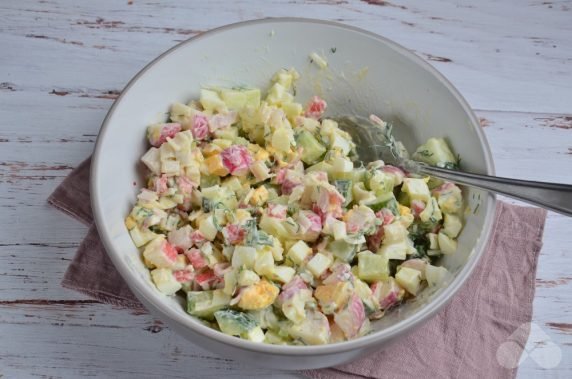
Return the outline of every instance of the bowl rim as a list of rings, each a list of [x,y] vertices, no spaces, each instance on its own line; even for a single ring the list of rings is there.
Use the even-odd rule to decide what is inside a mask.
[[[475,114],[459,91],[437,69],[408,49],[401,45],[375,33],[356,27],[337,22],[318,19],[295,17],[271,17],[238,22],[221,26],[192,37],[168,49],[143,67],[126,85],[105,116],[96,141],[90,171],[90,182],[91,204],[96,226],[102,226],[98,231],[105,248],[114,265],[136,296],[148,305],[152,305],[153,313],[166,320],[167,324],[171,321],[181,325],[202,336],[233,347],[254,352],[287,356],[324,355],[366,348],[374,345],[381,340],[388,341],[405,332],[410,331],[432,317],[446,305],[470,276],[484,252],[490,236],[495,215],[496,197],[489,193],[487,197],[486,215],[482,231],[473,250],[460,272],[450,284],[435,296],[433,300],[410,317],[400,321],[382,330],[353,340],[323,345],[300,346],[286,345],[275,345],[258,343],[230,336],[194,321],[192,316],[179,314],[169,307],[165,308],[156,302],[161,294],[153,292],[151,287],[138,282],[129,280],[132,276],[126,262],[120,258],[104,225],[104,216],[99,205],[102,199],[98,192],[95,178],[99,177],[101,170],[98,157],[102,154],[102,141],[107,131],[111,117],[127,92],[143,75],[165,57],[177,50],[204,37],[251,25],[289,23],[300,23],[319,24],[343,29],[372,37],[403,56],[411,60],[441,82],[455,98],[468,116],[484,151],[486,174],[494,175],[495,171],[491,152],[488,142]]]

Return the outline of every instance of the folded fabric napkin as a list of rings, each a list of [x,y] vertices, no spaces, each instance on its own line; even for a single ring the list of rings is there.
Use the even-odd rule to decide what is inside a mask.
[[[524,349],[529,333],[514,333],[531,321],[537,261],[547,212],[538,208],[515,206],[500,202],[497,208],[493,236],[484,255],[470,278],[453,299],[437,316],[407,336],[396,341],[387,349],[364,357],[356,361],[333,368],[302,371],[304,375],[317,379],[332,378],[340,379],[357,378],[514,378],[522,350],[499,352],[499,346],[509,340]],[[54,192],[48,199],[49,203],[69,214],[90,227],[86,237],[80,246],[64,277],[62,285],[88,295],[102,302],[134,308],[143,307],[131,292],[105,252],[94,225],[90,206],[89,181],[90,158],[75,169]]]

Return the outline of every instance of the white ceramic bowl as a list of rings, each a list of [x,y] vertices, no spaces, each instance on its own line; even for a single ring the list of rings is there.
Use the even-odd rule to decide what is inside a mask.
[[[295,67],[301,74],[296,97],[303,103],[316,92],[328,101],[330,114],[357,113],[364,115],[375,113],[389,120],[398,120],[409,126],[396,131],[410,149],[432,136],[447,137],[456,151],[462,155],[462,169],[480,173],[494,174],[493,164],[486,140],[474,114],[456,89],[431,66],[406,49],[373,33],[340,24],[315,20],[285,18],[244,22],[215,29],[177,45],[153,61],[132,79],[109,111],[101,129],[92,163],[91,180],[92,205],[99,233],[113,262],[134,293],[151,312],[193,343],[236,360],[279,369],[304,369],[330,366],[346,362],[385,345],[391,340],[412,330],[437,313],[468,278],[484,250],[494,217],[494,196],[471,189],[464,192],[469,208],[478,210],[470,213],[459,239],[459,251],[442,262],[455,276],[448,285],[431,293],[426,293],[374,323],[375,333],[351,341],[321,346],[279,346],[259,344],[225,335],[202,325],[186,313],[181,299],[165,297],[155,289],[123,222],[143,181],[139,159],[146,149],[145,128],[152,122],[163,120],[171,102],[185,102],[198,97],[200,87],[204,84],[229,86],[244,84],[266,88],[272,74],[282,67]],[[307,57],[314,51],[326,56],[330,69],[320,71]]]

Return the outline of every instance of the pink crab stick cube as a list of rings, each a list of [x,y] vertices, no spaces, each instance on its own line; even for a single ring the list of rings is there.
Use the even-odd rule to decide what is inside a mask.
[[[208,266],[208,262],[199,249],[193,248],[192,248],[185,253],[191,264],[195,270],[199,270],[203,268]]]
[[[240,244],[244,239],[246,235],[246,230],[242,226],[235,224],[230,224],[223,228],[222,232],[225,239],[229,244],[234,245]]]
[[[253,160],[248,150],[245,146],[237,145],[233,145],[223,150],[221,154],[222,162],[225,167],[231,175],[237,176],[241,176],[246,175],[249,171],[249,167]]]
[[[357,336],[366,318],[364,306],[359,296],[354,293],[350,299],[346,307],[342,310],[334,314],[334,321],[338,327],[342,330],[348,340]]]
[[[160,146],[167,141],[167,137],[172,138],[176,135],[175,134],[181,131],[181,125],[178,123],[166,123],[162,124],[155,124],[148,127],[147,135],[150,144],[155,147],[159,147]]]
[[[210,131],[209,128],[209,124],[207,116],[201,113],[194,114],[193,120],[191,126],[191,132],[196,140],[201,141],[206,140],[209,136]]]
[[[326,101],[317,96],[313,96],[308,103],[306,109],[305,116],[311,118],[318,119],[322,116],[325,111],[327,107]]]
[[[171,268],[176,262],[178,253],[174,246],[169,243],[163,236],[156,238],[147,245],[144,250],[143,254],[145,261],[148,265],[152,267],[163,268]]]
[[[399,303],[402,299],[404,295],[404,291],[391,276],[388,280],[380,282],[376,282],[371,285],[373,296],[377,298],[380,304],[381,309],[386,310]]]

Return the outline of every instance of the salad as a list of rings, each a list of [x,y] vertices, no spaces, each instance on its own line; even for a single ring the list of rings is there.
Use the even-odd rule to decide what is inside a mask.
[[[275,73],[264,100],[259,89],[237,88],[202,88],[199,101],[171,105],[169,122],[150,125],[146,131],[150,147],[141,159],[148,170],[147,181],[125,223],[157,289],[164,295],[185,295],[188,313],[223,333],[252,341],[274,344],[309,345],[340,342],[368,334],[371,320],[381,318],[390,309],[447,279],[449,272],[436,264],[441,255],[455,253],[462,224],[463,203],[461,190],[454,184],[427,177],[416,177],[381,161],[363,164],[356,155],[351,137],[324,115],[328,103],[316,95],[305,106],[294,100],[295,84],[300,76],[293,68]],[[413,158],[441,166],[457,165],[457,160],[444,139],[431,138],[414,153]],[[383,126],[385,122],[372,115],[372,120]]]

